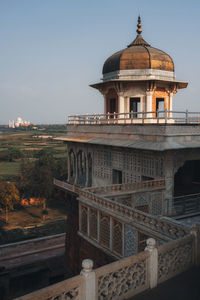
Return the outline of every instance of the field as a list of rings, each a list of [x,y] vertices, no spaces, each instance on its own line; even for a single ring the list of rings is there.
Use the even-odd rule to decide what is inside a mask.
[[[19,175],[21,159],[15,159],[11,161],[9,158],[9,149],[13,148],[18,149],[23,153],[23,159],[33,160],[37,157],[37,153],[43,149],[48,149],[52,152],[53,156],[57,159],[62,158],[66,158],[66,148],[61,141],[54,140],[53,138],[58,136],[64,134],[64,132],[54,133],[50,133],[46,131],[41,132],[37,131],[27,132],[6,132],[0,135],[0,180],[6,180],[15,181],[17,176]]]
[[[3,224],[3,229],[6,230],[10,230],[16,228],[34,227],[45,223],[46,222],[58,220],[62,219],[66,219],[67,213],[67,212],[66,208],[64,204],[58,203],[58,204],[55,208],[55,205],[51,207],[51,204],[48,208],[48,215],[45,216],[45,221],[42,215],[42,207],[35,206],[27,207],[23,207],[19,210],[11,211],[8,214],[8,222],[7,224]],[[1,223],[4,223],[4,214],[3,212],[0,216]]]
[[[10,131],[0,134],[0,181],[8,181],[13,182],[17,187],[20,181],[20,173],[22,160],[32,162],[38,159],[40,151],[44,149],[49,149],[56,161],[63,158],[67,159],[67,151],[62,141],[54,140],[55,137],[61,136],[65,135],[65,131],[61,132],[36,131],[18,132],[8,132]],[[67,210],[66,206],[62,201],[58,201],[55,197],[54,199],[48,199],[46,213],[44,216],[42,206],[22,206],[15,210],[8,212],[8,223],[5,222],[5,210],[2,210],[0,205],[0,244],[10,242],[46,235],[59,233],[65,231],[65,224],[67,216]],[[14,148],[15,152],[20,152],[20,157],[12,157],[11,154]]]

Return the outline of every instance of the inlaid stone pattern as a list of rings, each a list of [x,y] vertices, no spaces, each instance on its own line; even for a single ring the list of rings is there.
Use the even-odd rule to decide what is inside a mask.
[[[142,289],[146,284],[147,279],[146,268],[146,259],[144,258],[139,260],[132,265],[126,266],[114,271],[101,276],[98,279],[98,290],[99,300],[108,300],[126,299],[123,297],[130,292],[138,289]]]
[[[124,256],[127,257],[136,254],[138,250],[137,247],[138,244],[137,239],[137,233],[136,229],[129,225],[125,224],[124,229]]]

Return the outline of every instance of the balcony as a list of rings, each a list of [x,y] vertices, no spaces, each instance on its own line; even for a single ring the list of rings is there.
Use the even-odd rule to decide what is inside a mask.
[[[150,111],[138,112],[116,113],[97,114],[75,115],[68,115],[68,124],[72,125],[94,125],[98,124],[100,125],[104,124],[108,125],[119,124],[200,124],[200,112],[177,111],[163,110],[165,111]]]
[[[59,179],[54,179],[53,182],[54,186],[58,187],[67,191],[72,192],[76,194],[79,194],[80,189],[81,188],[75,185],[71,184],[70,184],[66,182],[58,180]]]

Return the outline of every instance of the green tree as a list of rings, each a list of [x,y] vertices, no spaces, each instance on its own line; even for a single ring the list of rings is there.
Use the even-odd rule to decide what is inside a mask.
[[[3,209],[5,209],[5,219],[7,223],[8,221],[8,211],[9,209],[13,209],[16,204],[19,203],[20,199],[19,192],[15,185],[13,183],[7,182],[1,182],[0,185],[0,204]]]
[[[23,195],[27,197],[31,197],[29,196],[44,198],[43,207],[43,211],[47,210],[46,205],[46,200],[50,199],[52,195],[53,189],[53,177],[64,179],[67,175],[67,159],[55,159],[51,151],[47,149],[44,149],[37,153],[37,160],[34,162],[30,162],[22,159],[21,167],[20,190]]]
[[[18,159],[23,157],[23,152],[19,149],[15,147],[9,147],[8,150],[8,159],[9,161],[13,161],[14,159]]]

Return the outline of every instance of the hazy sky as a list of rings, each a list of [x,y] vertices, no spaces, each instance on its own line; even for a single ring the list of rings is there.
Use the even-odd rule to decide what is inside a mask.
[[[180,91],[174,98],[174,108],[183,110],[187,109],[200,112],[200,0],[194,0],[136,0],[17,0],[0,0],[0,124],[7,124],[9,119],[15,119],[19,116],[34,123],[66,123],[66,116],[70,114],[103,112],[103,97],[98,91],[91,88],[89,84],[98,82],[102,76],[102,69],[104,61],[112,54],[126,47],[136,36],[137,15],[141,13],[143,28],[143,37],[147,42],[171,55],[175,63],[176,79],[190,82],[188,88]]]

